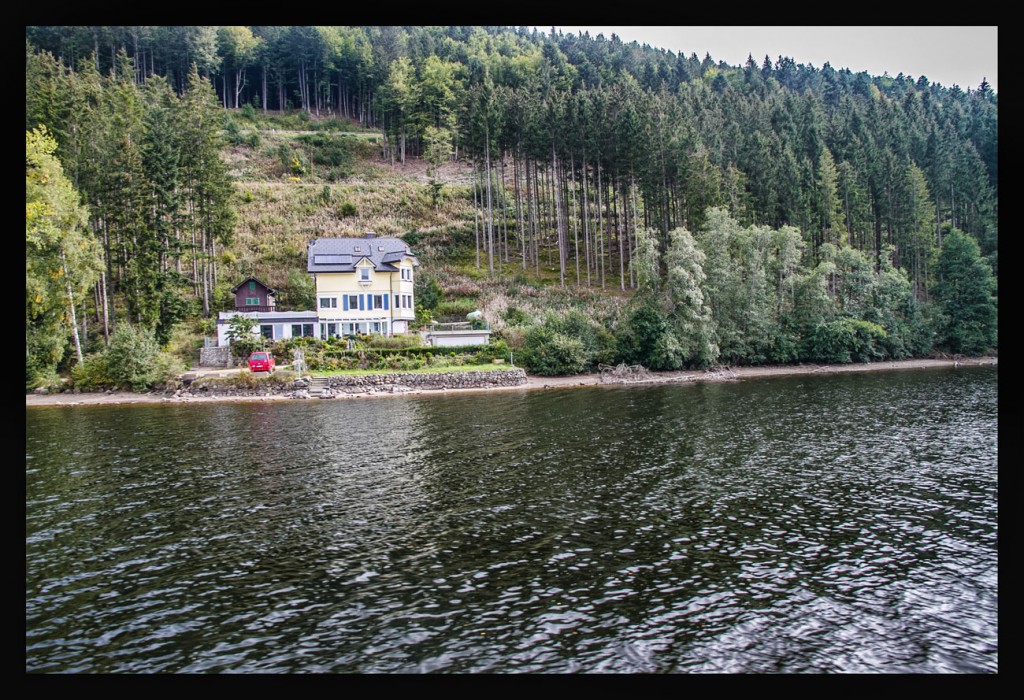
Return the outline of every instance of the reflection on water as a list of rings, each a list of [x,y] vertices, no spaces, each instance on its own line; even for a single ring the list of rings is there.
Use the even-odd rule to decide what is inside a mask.
[[[52,408],[27,410],[27,486],[26,669],[37,672],[993,672],[997,670],[996,468],[996,368],[974,368],[775,379],[726,384],[564,390],[264,404]]]

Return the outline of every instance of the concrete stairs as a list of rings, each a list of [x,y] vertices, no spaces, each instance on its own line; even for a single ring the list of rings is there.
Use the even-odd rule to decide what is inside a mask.
[[[311,377],[311,383],[309,386],[308,391],[310,396],[319,396],[329,387],[329,379],[326,377]]]

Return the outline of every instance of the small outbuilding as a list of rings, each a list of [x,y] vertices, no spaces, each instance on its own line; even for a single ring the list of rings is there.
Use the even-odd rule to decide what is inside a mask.
[[[255,277],[250,276],[230,290],[235,296],[235,310],[241,312],[269,312],[276,311],[276,290],[271,288]]]

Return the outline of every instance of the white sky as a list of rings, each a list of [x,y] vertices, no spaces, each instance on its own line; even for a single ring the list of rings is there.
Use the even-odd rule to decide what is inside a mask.
[[[916,79],[922,75],[947,87],[957,84],[963,89],[976,88],[985,77],[997,92],[997,27],[883,26],[844,27],[728,26],[557,26],[564,34],[589,31],[591,38],[603,33],[607,39],[614,33],[627,43],[634,40],[688,56],[695,52],[702,60],[707,52],[715,62],[724,61],[729,65],[742,66],[750,53],[760,66],[767,54],[774,64],[780,55],[793,58],[796,63],[811,64],[820,69],[827,61],[834,69],[848,68],[855,73],[865,71],[874,76],[887,72],[894,77],[901,73]],[[538,27],[538,31],[549,31],[550,27]]]

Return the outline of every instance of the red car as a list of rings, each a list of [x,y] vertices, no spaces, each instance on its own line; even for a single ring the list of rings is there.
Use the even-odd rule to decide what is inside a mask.
[[[248,359],[249,368],[253,372],[259,372],[264,371],[269,373],[273,373],[275,369],[275,361],[272,353],[264,351],[252,352]]]

